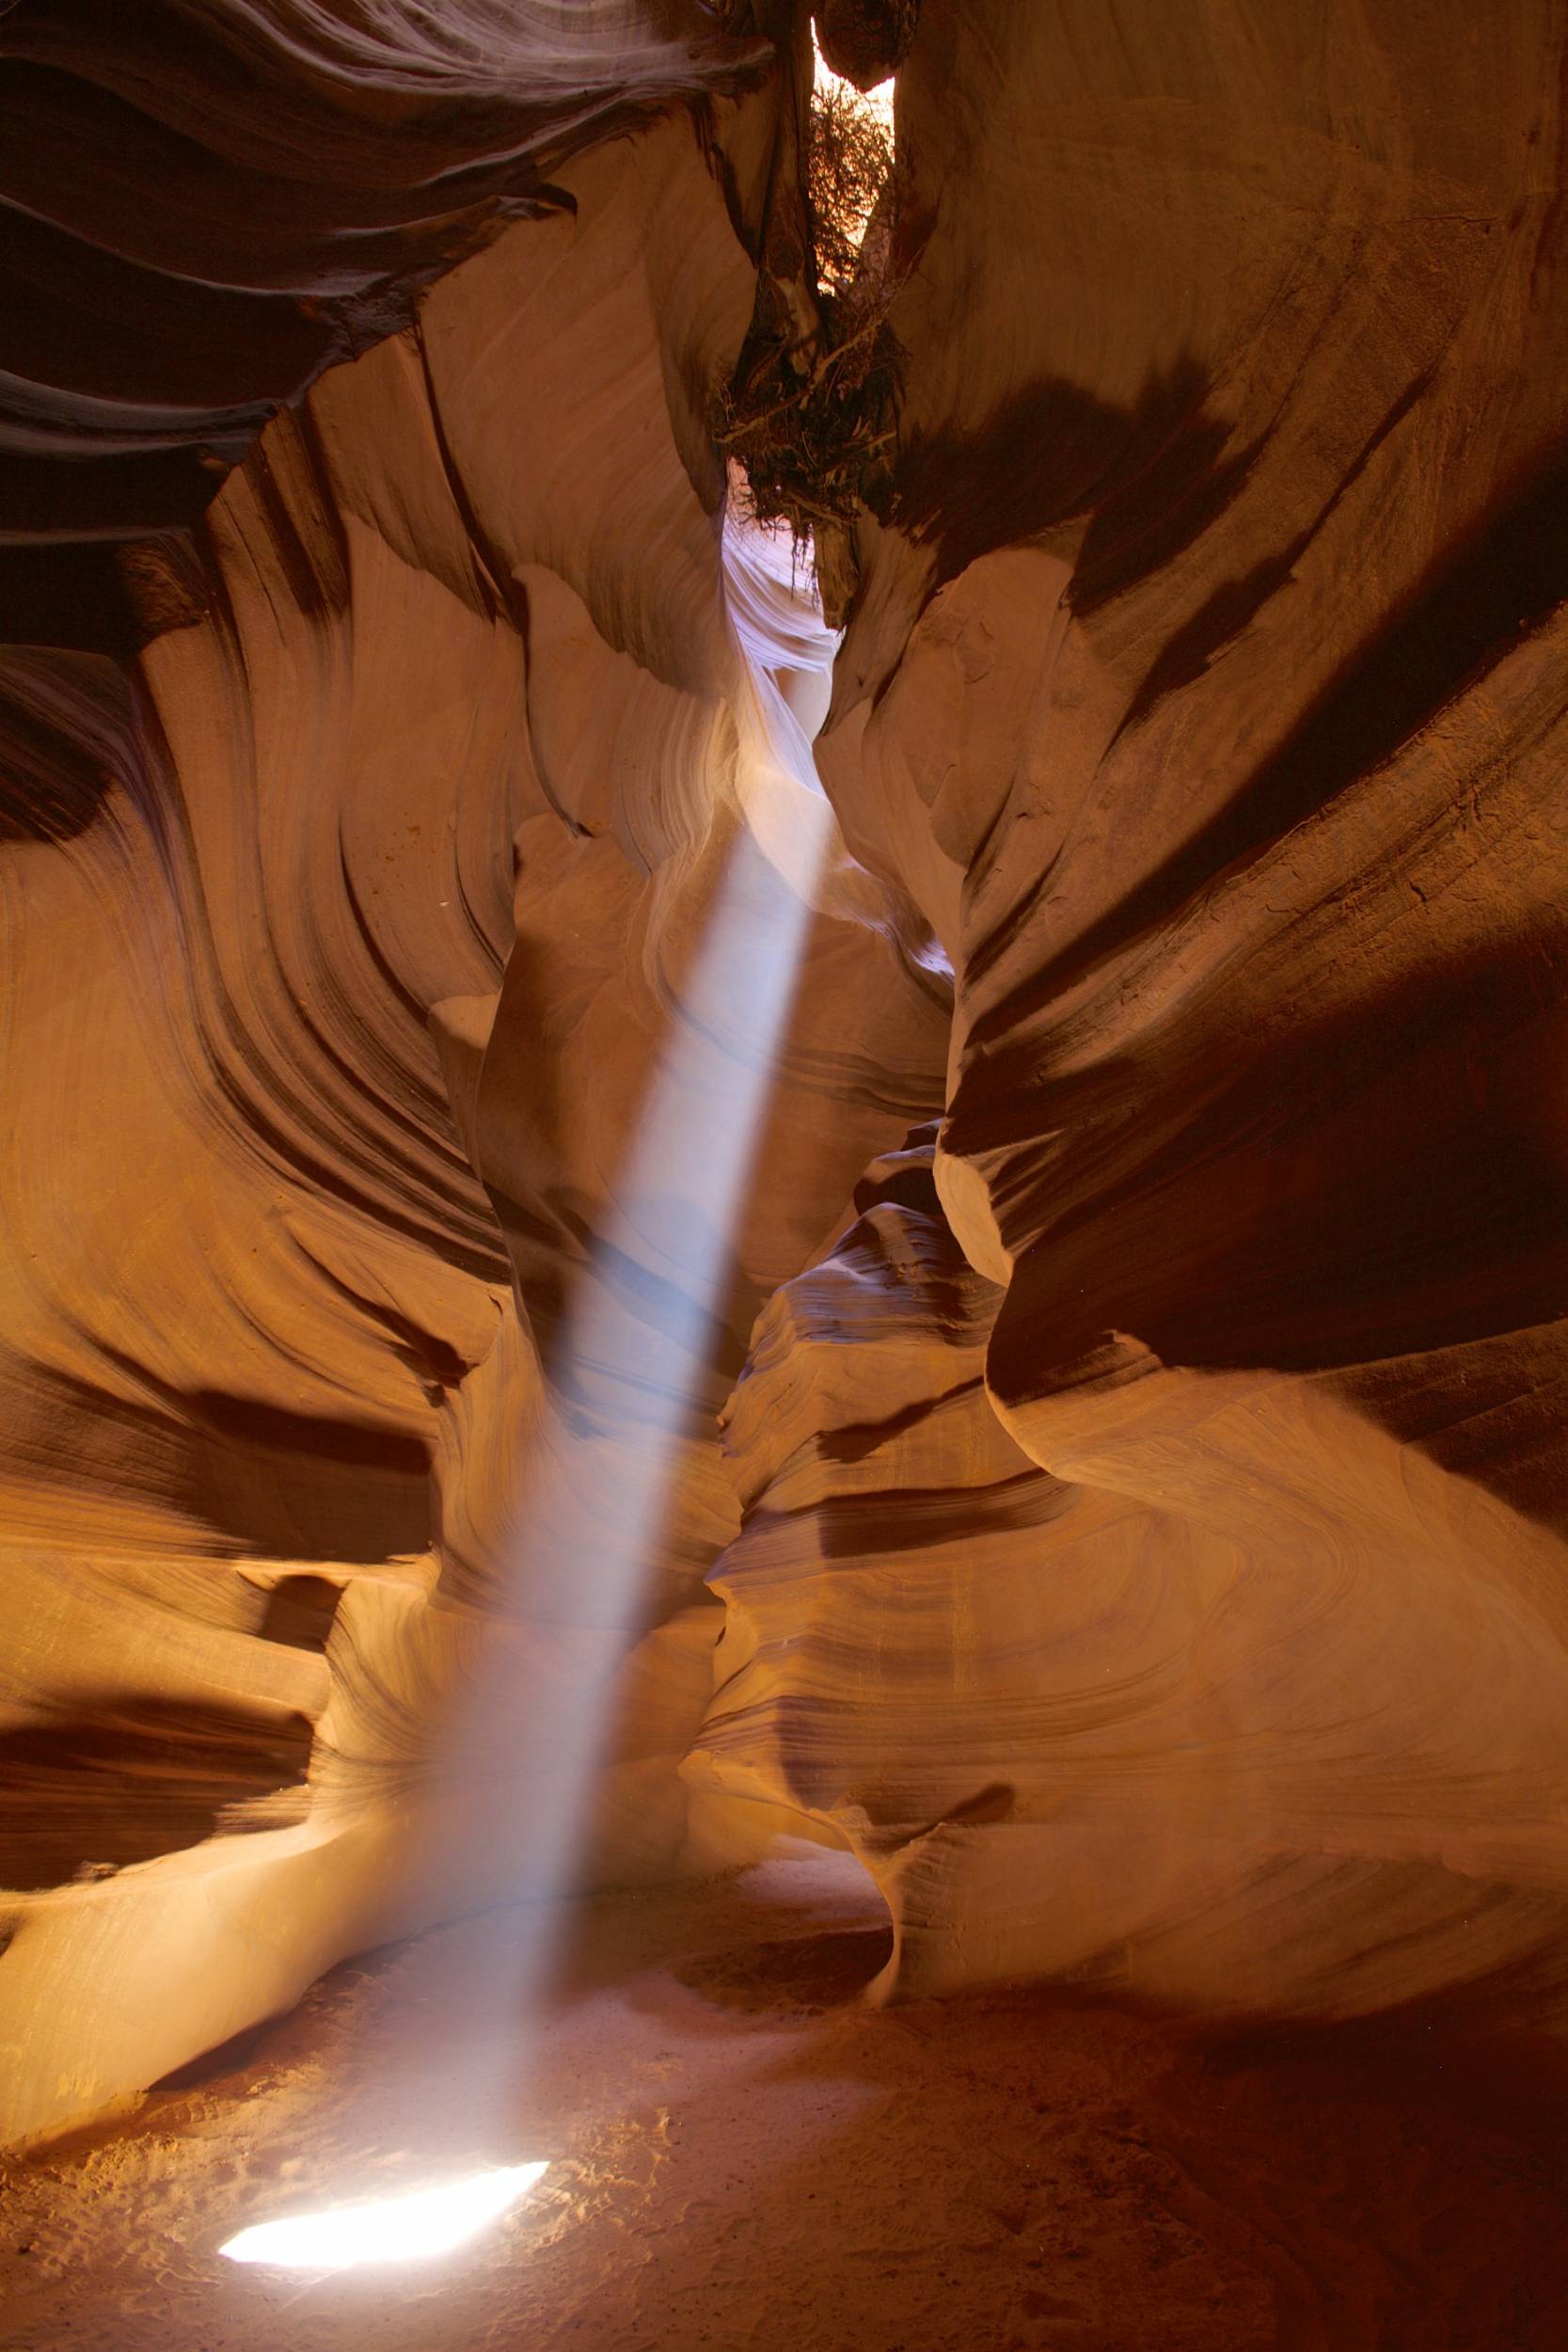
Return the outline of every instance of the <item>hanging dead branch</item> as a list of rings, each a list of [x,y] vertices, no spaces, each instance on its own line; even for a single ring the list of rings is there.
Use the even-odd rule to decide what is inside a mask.
[[[831,86],[813,89],[802,162],[817,324],[803,339],[751,346],[719,404],[714,437],[744,471],[757,519],[787,522],[799,545],[833,529],[843,534],[890,458],[895,434],[900,350],[886,319],[895,287],[891,262],[896,189],[891,132],[879,110],[854,92]]]

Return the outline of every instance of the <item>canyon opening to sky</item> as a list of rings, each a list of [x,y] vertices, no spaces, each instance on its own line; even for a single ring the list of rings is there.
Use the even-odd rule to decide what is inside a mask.
[[[1568,2344],[1568,0],[19,0],[0,13],[0,1012],[6,1107],[0,1227],[0,2341],[8,2352],[431,2352],[527,2343],[551,2352],[1561,2352]]]

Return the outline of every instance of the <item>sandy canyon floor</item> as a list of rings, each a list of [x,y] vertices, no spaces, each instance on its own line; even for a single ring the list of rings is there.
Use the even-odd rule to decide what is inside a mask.
[[[77,2136],[3,2171],[6,2352],[253,2352],[372,2346],[374,2352],[676,2352],[788,2346],[791,2352],[1560,2352],[1568,2343],[1568,2184],[1560,2163],[1562,2103],[1548,2069],[1480,2061],[1431,2018],[1353,2037],[1299,2036],[1263,2047],[1201,2046],[1119,2010],[1020,1993],[871,2010],[855,1997],[886,1951],[874,1898],[852,1865],[779,1862],[702,1889],[600,1899],[578,1913],[507,2148],[472,2146],[472,2008],[464,1999],[478,1928],[456,1928],[337,1970],[293,2014],[155,2092],[127,2122]],[[226,2263],[216,2248],[247,2221],[419,2184],[480,2153],[551,2164],[532,2196],[465,2249],[426,2266],[311,2279]]]

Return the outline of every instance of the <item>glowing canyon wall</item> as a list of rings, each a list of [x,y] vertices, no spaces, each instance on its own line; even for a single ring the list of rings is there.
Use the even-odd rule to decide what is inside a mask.
[[[1096,1979],[1209,2015],[1344,2015],[1441,1992],[1550,2014],[1568,1899],[1566,974],[1567,292],[1560,6],[1139,7],[850,0],[817,12],[827,56],[867,82],[896,63],[898,446],[852,541],[853,597],[816,763],[838,823],[821,866],[792,861],[790,800],[752,779],[714,421],[789,213],[810,30],[802,10],[665,0],[463,0],[434,33],[413,7],[216,0],[125,11],[23,4],[0,23],[0,215],[13,295],[0,392],[0,858],[6,933],[0,2040],[7,2139],[93,2114],[290,1999],[343,1954],[525,1885],[551,1794],[553,1710],[592,1704],[612,1719],[582,1872],[610,1881],[733,1866],[784,1829],[849,1844],[884,1889],[896,1931],[884,1993],[1025,1975]],[[678,1181],[650,1216],[625,1193],[640,1118],[692,1013],[704,926],[736,871],[803,902],[800,966],[739,1218],[716,1234]],[[633,1606],[607,1615],[592,1571],[660,1393],[691,1401]],[[474,1676],[500,1671],[518,1696],[507,1735],[455,1780],[435,1762]],[[585,1380],[562,1375],[559,1334],[585,1289],[625,1343]],[[686,1122],[699,1142],[750,1050],[740,1005]]]

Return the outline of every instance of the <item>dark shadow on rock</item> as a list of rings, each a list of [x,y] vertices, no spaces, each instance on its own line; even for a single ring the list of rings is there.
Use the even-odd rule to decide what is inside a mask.
[[[1061,378],[1043,378],[1006,399],[977,433],[942,432],[912,440],[901,456],[897,486],[884,518],[934,554],[937,586],[955,579],[984,554],[1028,541],[1064,524],[1090,518],[1079,555],[1073,592],[1074,608],[1085,612],[1170,561],[1206,529],[1238,493],[1257,454],[1255,444],[1221,461],[1231,428],[1205,409],[1209,384],[1191,358],[1150,378],[1136,404],[1122,409]]]
[[[259,1554],[284,1558],[375,1562],[426,1550],[432,1532],[428,1447],[416,1437],[324,1416],[298,1414],[208,1391],[184,1399],[195,1428],[182,1434],[190,1467],[183,1500],[208,1521]]]
[[[303,1788],[313,1734],[303,1714],[280,1720],[212,1701],[182,1703],[116,1694],[96,1705],[82,1700],[38,1722],[0,1734],[0,1883],[18,1890],[40,1889],[103,1876],[199,1842],[230,1823],[228,1808],[283,1790]]]
[[[687,1958],[676,1963],[672,1972],[679,1982],[721,2008],[759,2013],[787,2008],[814,2014],[856,2000],[891,1958],[894,1932],[890,1927],[824,1931],[739,1946]]]
[[[1497,512],[1472,533],[1447,548],[1413,590],[1348,658],[1285,741],[1250,777],[1227,806],[1088,929],[1070,940],[1011,997],[989,1011],[975,1037],[996,1034],[1038,1009],[1140,936],[1167,921],[1216,876],[1249,863],[1298,824],[1389,759],[1443,708],[1543,624],[1568,595],[1568,457],[1560,454],[1518,482]],[[1257,592],[1273,593],[1269,580],[1258,579],[1218,592],[1226,609],[1200,616],[1193,641],[1172,640],[1134,697],[1144,712],[1177,684],[1187,682],[1219,647],[1219,628],[1233,634]]]
[[[93,822],[112,791],[134,776],[146,761],[132,691],[124,671],[108,655],[32,644],[0,647],[0,841],[69,841]]]

